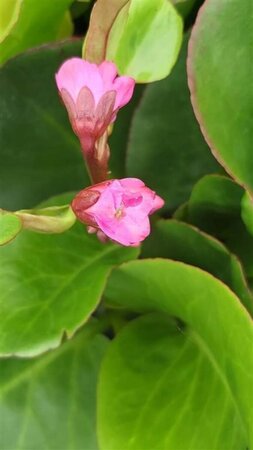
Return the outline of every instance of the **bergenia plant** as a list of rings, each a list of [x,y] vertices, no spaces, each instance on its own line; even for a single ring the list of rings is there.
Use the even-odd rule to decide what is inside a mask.
[[[252,142],[253,132],[251,74],[252,25],[251,0],[116,0],[40,2],[0,0],[0,374],[0,450],[253,450],[253,171]]]

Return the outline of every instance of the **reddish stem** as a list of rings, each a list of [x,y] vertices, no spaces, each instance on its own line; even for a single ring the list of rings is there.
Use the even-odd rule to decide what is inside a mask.
[[[107,145],[108,134],[109,133],[105,132],[102,137],[95,141],[90,141],[89,145],[85,139],[85,143],[81,141],[82,152],[92,184],[97,184],[108,179],[108,162],[110,153],[108,143]]]

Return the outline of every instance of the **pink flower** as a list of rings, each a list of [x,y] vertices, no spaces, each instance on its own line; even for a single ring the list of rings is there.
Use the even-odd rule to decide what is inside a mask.
[[[129,102],[133,94],[135,82],[132,78],[125,76],[117,76],[117,69],[114,63],[105,61],[99,65],[93,64],[80,58],[71,58],[63,63],[56,75],[56,83],[63,101],[68,111],[69,117],[74,131],[80,139],[83,148],[87,150],[91,149],[98,138],[102,136],[110,124],[115,120],[118,110]]]
[[[150,227],[149,216],[164,205],[164,201],[153,191],[147,187],[141,180],[134,178],[127,178],[119,180],[110,180],[87,188],[80,192],[75,198],[72,203],[72,208],[78,219],[89,226],[89,232],[98,231],[100,238],[105,235],[114,241],[126,246],[136,246],[148,236],[150,232]]]

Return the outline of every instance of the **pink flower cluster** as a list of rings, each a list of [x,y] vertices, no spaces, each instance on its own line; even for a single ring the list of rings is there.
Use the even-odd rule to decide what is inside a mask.
[[[74,199],[72,203],[72,208],[79,220],[88,226],[88,233],[96,232],[99,238],[104,241],[107,237],[114,241],[126,246],[137,246],[150,234],[149,216],[164,205],[164,201],[150,189],[140,180],[135,178],[127,178],[119,180],[106,180],[107,174],[107,165],[109,150],[107,142],[107,130],[111,123],[115,121],[118,110],[129,102],[132,97],[135,83],[132,78],[124,76],[117,76],[117,68],[112,62],[104,61],[101,65],[92,64],[79,58],[73,58],[66,61],[60,68],[56,76],[56,81],[60,95],[67,109],[72,127],[80,141],[85,160],[93,180],[105,180],[95,184],[81,191]]]

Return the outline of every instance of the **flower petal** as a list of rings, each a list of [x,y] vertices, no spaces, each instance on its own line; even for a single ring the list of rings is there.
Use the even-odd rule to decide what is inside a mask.
[[[115,219],[97,218],[97,222],[101,230],[109,237],[113,240],[121,244],[126,246],[137,245],[145,239],[149,235],[150,231],[150,225],[149,221],[148,216],[139,220],[136,217],[136,215],[127,215],[121,219]]]
[[[112,88],[116,90],[117,92],[116,102],[115,105],[115,109],[118,109],[122,107],[128,103],[132,97],[135,85],[135,83],[134,79],[124,76],[123,76],[116,78],[116,79],[113,84]]]
[[[56,82],[59,90],[63,89],[63,88],[67,90],[76,103],[80,90],[85,86],[89,88],[92,92],[96,102],[97,103],[104,92],[102,79],[97,65],[84,60],[80,58],[71,58],[64,62],[60,68],[56,75]]]
[[[104,83],[105,87],[109,90],[111,90],[113,87],[113,83],[117,75],[117,69],[116,65],[112,62],[107,61],[103,61],[98,67],[100,73]]]

